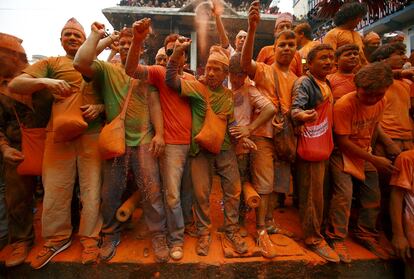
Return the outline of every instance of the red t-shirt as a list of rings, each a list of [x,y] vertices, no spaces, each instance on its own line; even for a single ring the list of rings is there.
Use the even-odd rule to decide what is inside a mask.
[[[190,144],[191,140],[191,133],[192,123],[191,108],[188,99],[182,97],[176,92],[167,86],[165,82],[166,74],[166,68],[158,65],[147,66],[148,74],[148,82],[158,88],[160,95],[160,102],[163,115],[164,127],[164,139],[166,144]],[[184,73],[183,78],[187,80],[196,80],[191,74]]]

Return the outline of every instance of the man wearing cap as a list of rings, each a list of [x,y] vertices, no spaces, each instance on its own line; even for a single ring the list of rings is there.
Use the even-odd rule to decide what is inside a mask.
[[[164,152],[160,157],[160,174],[163,182],[168,230],[168,240],[170,248],[170,257],[175,260],[180,260],[183,256],[184,231],[185,229],[187,216],[191,215],[191,199],[184,199],[191,190],[182,191],[192,183],[187,183],[189,176],[189,166],[188,153],[190,149],[191,131],[191,123],[192,119],[190,106],[188,98],[180,98],[176,92],[167,86],[165,81],[166,73],[166,68],[158,65],[147,66],[138,64],[141,46],[149,31],[151,20],[146,18],[137,21],[133,24],[134,32],[134,37],[128,55],[125,70],[128,75],[134,78],[139,78],[147,81],[158,89],[160,93],[160,100],[162,112],[164,128],[164,139],[166,144]],[[165,52],[169,60],[173,52],[174,45],[179,36],[178,34],[171,34],[165,38],[164,43]],[[195,80],[194,76],[184,72],[183,69],[186,59],[186,55],[184,52],[179,60],[179,73],[182,78],[188,80]],[[190,204],[184,202],[185,200],[190,202]]]
[[[236,252],[241,254],[247,252],[247,245],[240,235],[238,223],[241,186],[236,156],[230,140],[228,129],[226,129],[219,154],[212,154],[195,142],[195,137],[201,130],[206,117],[207,101],[214,113],[226,118],[227,127],[234,122],[233,93],[222,85],[223,81],[228,76],[229,57],[222,48],[215,48],[210,51],[205,70],[205,84],[198,81],[191,81],[178,77],[180,58],[189,47],[190,41],[181,42],[177,40],[174,51],[167,66],[166,84],[181,95],[191,99],[192,125],[190,154],[191,158],[191,173],[196,201],[195,206],[196,224],[199,236],[196,248],[197,255],[206,256],[209,250],[211,239],[210,229],[211,225],[210,214],[210,204],[209,200],[213,182],[213,175],[215,171],[221,178],[221,186],[223,191],[224,209],[224,236]]]
[[[275,24],[274,33],[274,37],[282,31],[287,30],[292,30],[293,16],[289,13],[282,13],[278,15]],[[256,62],[263,62],[268,65],[272,65],[275,61],[274,54],[274,45],[269,45],[271,46],[266,46],[261,49],[257,57]],[[296,51],[293,59],[290,65],[290,70],[298,77],[302,75],[302,66],[300,53]]]
[[[4,177],[7,213],[7,220],[5,214],[6,212],[2,212],[0,223],[0,241],[3,241],[3,225],[5,222],[5,230],[8,223],[8,240],[6,234],[5,245],[10,238],[10,243],[13,249],[5,258],[5,266],[10,267],[17,266],[24,262],[34,241],[33,216],[33,198],[36,181],[35,176],[23,176],[17,173],[17,167],[24,159],[21,149],[21,138],[19,121],[27,128],[45,127],[49,118],[51,109],[52,97],[50,94],[34,94],[33,97],[13,94],[7,89],[7,82],[19,74],[27,65],[26,53],[21,44],[21,40],[11,35],[0,33],[0,67],[1,71],[0,78],[2,81],[0,87],[0,149],[3,157],[1,177]],[[3,197],[0,201],[1,208],[4,208],[4,204]],[[19,120],[16,117],[17,113]]]
[[[69,247],[71,243],[72,228],[71,219],[71,200],[76,176],[78,172],[82,207],[79,233],[83,247],[82,256],[82,263],[91,263],[96,261],[99,251],[98,246],[99,234],[102,222],[100,214],[101,162],[98,147],[98,137],[102,122],[97,118],[103,110],[103,105],[98,104],[99,100],[93,93],[86,96],[84,94],[83,116],[88,123],[88,128],[83,134],[73,140],[56,143],[54,140],[53,121],[49,121],[43,161],[43,183],[45,191],[42,216],[42,235],[46,241],[41,250],[31,263],[32,268],[38,269],[44,266],[57,254]],[[40,61],[26,68],[22,74],[9,83],[9,87],[13,92],[21,94],[31,94],[40,90],[46,89],[54,95],[56,102],[74,94],[81,94],[82,75],[73,68],[73,59],[79,48],[85,40],[85,34],[83,28],[75,18],[70,18],[61,31],[61,44],[66,53],[66,56],[52,57]]]
[[[380,46],[381,42],[381,37],[376,33],[372,31],[370,32],[364,36],[363,40],[364,48],[363,46],[364,54],[365,56],[369,63],[370,61],[371,63],[371,54]]]
[[[259,21],[255,16],[259,16],[259,5],[258,1],[254,1],[251,5],[249,16],[249,24],[248,33],[245,45],[242,52],[241,60],[242,66],[249,76],[255,83],[258,90],[274,104],[277,110],[281,109],[283,114],[287,114],[291,108],[291,91],[297,76],[291,71],[289,66],[294,56],[296,49],[296,38],[294,32],[290,30],[285,30],[278,33],[275,40],[274,50],[275,62],[271,66],[264,63],[252,60],[254,40],[257,25]],[[275,152],[273,140],[273,128],[271,120],[255,131],[253,139],[257,146],[257,150],[252,152],[252,161],[255,166],[252,170],[253,185],[262,199],[260,206],[264,209],[259,213],[257,227],[259,235],[259,241],[264,234],[262,231],[266,230],[269,234],[280,233],[290,236],[292,235],[275,224],[273,217],[273,192],[286,193],[289,191],[291,173],[290,168],[290,163],[280,160]]]
[[[155,65],[159,65],[165,67],[166,67],[167,63],[168,57],[165,52],[165,48],[163,47],[161,47],[158,51],[155,57]]]

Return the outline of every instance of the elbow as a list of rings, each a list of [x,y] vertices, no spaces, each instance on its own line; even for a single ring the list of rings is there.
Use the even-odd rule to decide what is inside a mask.
[[[125,73],[129,76],[134,78],[135,70],[130,67],[129,68],[127,64],[125,67]]]

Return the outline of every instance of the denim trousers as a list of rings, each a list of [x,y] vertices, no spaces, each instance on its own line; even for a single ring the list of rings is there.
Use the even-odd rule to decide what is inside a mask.
[[[239,208],[241,188],[240,178],[235,150],[231,149],[222,151],[217,155],[201,150],[196,156],[191,158],[191,174],[193,183],[195,200],[194,208],[196,220],[196,224],[199,235],[208,235],[211,226],[210,213],[210,197],[212,186],[214,173],[220,176],[223,195],[224,211],[224,225],[226,232],[230,233],[238,230]]]
[[[116,212],[122,203],[122,197],[127,187],[127,175],[129,168],[133,172],[135,180],[142,197],[141,202],[146,223],[152,235],[166,234],[166,221],[165,212],[160,183],[158,160],[154,158],[149,150],[149,143],[135,147],[126,147],[126,152],[123,156],[104,161],[104,179],[102,189],[102,201],[101,210],[103,218],[102,234],[106,238],[115,241],[120,239],[121,224],[116,218]]]

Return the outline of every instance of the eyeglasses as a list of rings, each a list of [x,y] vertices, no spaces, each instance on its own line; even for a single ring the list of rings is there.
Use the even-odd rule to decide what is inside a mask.
[[[173,53],[173,49],[167,49],[166,52],[166,54],[168,57],[172,55]]]

